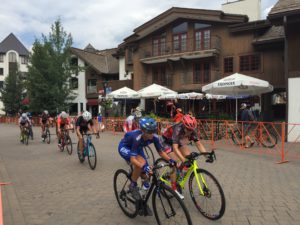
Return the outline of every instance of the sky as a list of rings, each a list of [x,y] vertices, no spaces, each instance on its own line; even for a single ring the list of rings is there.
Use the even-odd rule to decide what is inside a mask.
[[[73,42],[73,47],[84,49],[90,43],[97,49],[102,49],[115,48],[124,41],[122,40],[132,34],[134,29],[139,26],[172,7],[199,8],[206,9],[221,10],[221,4],[234,0],[0,0],[0,42],[7,36],[12,33],[30,50],[35,39],[41,39],[42,34],[48,35],[52,25],[59,17],[65,31],[72,34]],[[261,0],[261,8],[262,19],[265,18],[268,12],[278,0]]]

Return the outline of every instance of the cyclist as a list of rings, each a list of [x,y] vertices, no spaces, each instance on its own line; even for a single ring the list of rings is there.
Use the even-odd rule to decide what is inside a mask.
[[[180,123],[177,123],[172,126],[168,127],[164,133],[162,134],[163,144],[165,148],[165,152],[174,160],[178,163],[178,167],[183,168],[181,167],[185,166],[189,167],[188,162],[185,157],[191,153],[187,145],[192,141],[194,141],[197,148],[200,153],[206,152],[205,148],[200,141],[196,132],[197,122],[195,118],[188,114],[183,116],[183,117]],[[171,177],[171,185],[173,190],[177,190],[176,179]]]
[[[84,148],[83,143],[83,134],[88,132],[89,131],[94,133],[98,133],[97,137],[95,138],[99,138],[99,134],[96,130],[96,126],[94,126],[91,113],[87,111],[86,111],[82,113],[82,115],[77,118],[76,125],[76,133],[78,138],[80,151],[80,158],[83,159],[83,152]]]
[[[23,142],[23,137],[22,133],[24,128],[27,127],[28,129],[31,125],[31,123],[29,119],[30,118],[28,118],[26,113],[22,113],[20,117],[18,122],[20,129],[20,141]]]
[[[61,145],[62,131],[64,129],[72,129],[73,127],[70,119],[68,114],[64,111],[62,111],[59,115],[57,119],[57,126],[58,142],[58,146],[60,149]]]
[[[123,131],[126,133],[130,131],[132,131],[138,129],[138,123],[139,119],[143,116],[142,115],[141,111],[139,107],[137,107],[130,116],[127,117],[124,123],[123,127]]]
[[[176,111],[176,113],[173,119],[173,120],[175,123],[179,123],[182,119],[184,115],[182,112],[182,109],[181,108],[177,108]]]
[[[157,125],[156,121],[152,118],[140,118],[139,123],[140,129],[135,130],[130,132],[127,132],[124,137],[120,142],[118,147],[118,151],[122,158],[127,162],[133,164],[133,171],[131,177],[131,182],[129,188],[131,192],[134,199],[140,200],[141,198],[137,185],[137,181],[140,176],[145,179],[143,185],[148,182],[146,178],[152,171],[145,158],[143,147],[147,146],[153,143],[156,149],[160,156],[169,161],[172,166],[175,166],[176,162],[172,159],[163,151],[164,149],[159,138],[157,134],[155,134],[157,131]],[[152,213],[148,206],[147,207],[148,215],[151,215]]]
[[[34,120],[33,122],[32,116],[30,112],[27,112],[27,117],[28,117],[30,121],[29,134],[29,135],[33,141],[33,131],[32,127],[34,124]]]
[[[49,118],[50,118],[49,114],[47,110],[44,110],[40,118],[40,123],[42,131],[42,135],[41,136],[43,140],[45,133],[44,135],[46,125],[49,125]]]

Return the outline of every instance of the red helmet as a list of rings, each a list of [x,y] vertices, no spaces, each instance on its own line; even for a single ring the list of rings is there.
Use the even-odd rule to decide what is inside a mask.
[[[190,130],[195,130],[197,126],[197,122],[195,118],[188,114],[186,115],[184,115],[182,119],[182,122],[185,127]]]

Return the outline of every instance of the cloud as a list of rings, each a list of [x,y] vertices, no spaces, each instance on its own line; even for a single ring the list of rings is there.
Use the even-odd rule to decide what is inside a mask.
[[[74,43],[74,47],[83,48],[90,43],[97,49],[101,49],[117,47],[127,36],[131,35],[134,29],[139,26],[168,9],[172,7],[200,8],[220,10],[221,4],[226,2],[226,0],[163,0],[89,0],[81,1],[83,0],[21,0],[1,0],[0,15],[0,40],[2,40],[11,32],[15,34],[26,47],[30,48],[35,38],[40,38],[42,33],[46,35],[50,32],[51,25],[59,18],[61,18],[62,25],[65,31],[72,34]],[[275,0],[265,0],[274,4]]]

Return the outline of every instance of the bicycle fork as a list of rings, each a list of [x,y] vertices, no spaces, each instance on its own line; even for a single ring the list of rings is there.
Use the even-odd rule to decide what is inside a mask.
[[[205,193],[204,192],[201,184],[200,181],[197,171],[199,169],[195,160],[193,163],[193,170],[196,180],[196,181],[198,185],[199,190],[201,195],[205,196]],[[207,189],[207,185],[202,174],[200,172],[199,176],[200,174],[201,182],[203,183],[203,187]]]

